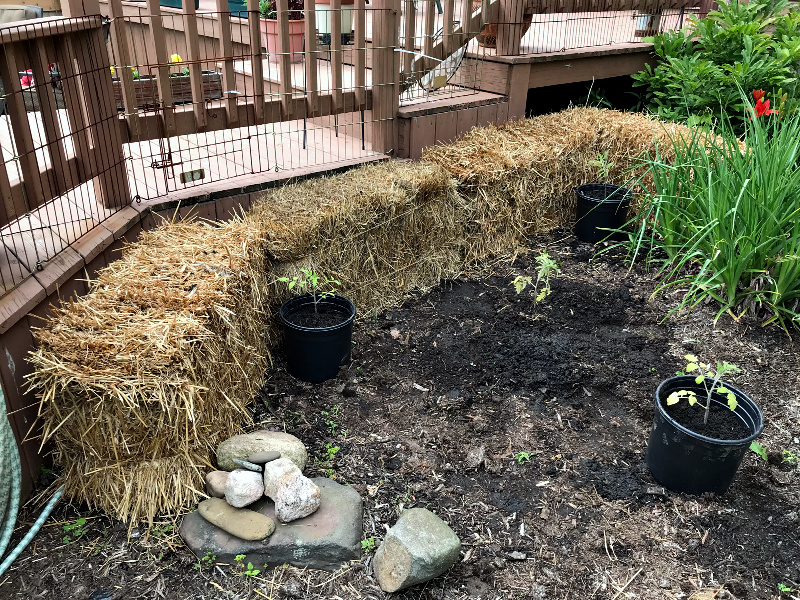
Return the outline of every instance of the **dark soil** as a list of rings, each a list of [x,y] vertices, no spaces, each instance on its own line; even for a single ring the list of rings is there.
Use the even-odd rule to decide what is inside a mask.
[[[318,329],[337,326],[345,321],[350,317],[342,311],[335,308],[327,307],[320,307],[316,312],[312,306],[301,309],[287,317],[287,321],[301,327]]]
[[[279,362],[252,405],[256,428],[284,429],[305,441],[312,459],[306,473],[331,476],[359,491],[364,499],[364,538],[379,543],[402,509],[425,506],[447,521],[463,542],[460,561],[442,577],[393,596],[405,599],[724,599],[800,598],[800,592],[779,592],[779,585],[800,589],[800,399],[798,345],[777,328],[723,318],[714,323],[714,306],[700,307],[690,315],[663,320],[679,296],[650,300],[656,276],[639,265],[630,272],[621,257],[605,254],[591,260],[596,250],[563,231],[529,241],[530,251],[496,263],[492,273],[481,278],[447,283],[397,309],[356,322],[352,362],[336,379],[320,385],[305,384],[286,374]],[[63,504],[0,584],[0,597],[111,598],[273,598],[385,598],[370,572],[371,553],[333,574],[279,567],[248,578],[239,565],[211,565],[192,557],[175,534],[176,519],[165,517],[152,529],[135,529],[128,543],[126,526],[76,506]],[[765,412],[766,426],[761,441],[769,453],[767,462],[749,452],[726,496],[687,496],[667,491],[652,479],[643,461],[653,418],[653,392],[661,381],[683,368],[687,351],[707,362],[727,360],[743,368],[730,382],[749,393]],[[544,250],[561,263],[562,273],[552,279],[552,293],[537,304],[531,287],[517,295],[510,282],[518,275],[536,276],[534,257]],[[85,534],[65,540],[64,526],[80,516],[88,517]]]
[[[665,401],[661,402],[670,417],[691,431],[718,440],[743,440],[754,433],[748,429],[739,417],[726,406],[721,406],[712,402],[709,412],[708,421],[704,423],[705,417],[705,398],[700,398],[694,406],[690,406],[687,400],[682,400],[673,406],[667,406]]]

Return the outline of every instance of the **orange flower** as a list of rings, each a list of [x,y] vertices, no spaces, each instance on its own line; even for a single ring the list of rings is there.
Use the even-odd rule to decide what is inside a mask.
[[[763,89],[758,89],[760,90],[753,90],[753,96],[756,101],[756,102],[760,102],[763,98],[765,93]]]

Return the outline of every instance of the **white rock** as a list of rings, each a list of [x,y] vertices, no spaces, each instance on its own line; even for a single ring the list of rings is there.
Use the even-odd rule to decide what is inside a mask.
[[[240,469],[231,472],[228,476],[225,485],[225,499],[229,505],[238,508],[246,506],[260,499],[264,494],[264,487],[261,474],[256,472]]]
[[[298,475],[288,480],[279,488],[275,501],[275,509],[278,520],[284,523],[290,522],[313,514],[320,506],[321,495],[318,486],[308,478],[302,475]]]
[[[305,477],[297,466],[290,460],[286,458],[281,458],[264,464],[264,494],[274,501],[276,517],[282,522],[289,522],[312,514],[320,507],[320,490],[312,481]]]

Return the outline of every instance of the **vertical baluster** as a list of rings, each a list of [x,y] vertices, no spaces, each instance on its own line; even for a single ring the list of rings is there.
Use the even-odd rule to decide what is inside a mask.
[[[31,62],[34,80],[38,84],[38,94],[42,127],[46,142],[46,147],[50,158],[53,188],[51,192],[54,197],[60,195],[74,187],[71,173],[67,165],[67,156],[58,119],[56,101],[51,83],[50,68],[50,56],[55,61],[53,48],[52,44],[46,44],[53,38],[43,37],[31,41],[29,45]]]
[[[330,0],[331,50],[331,70],[333,112],[338,113],[342,111],[342,72],[343,68],[342,63],[341,30],[341,0]]]
[[[159,0],[147,0],[147,6],[150,17],[149,31],[151,45],[154,50],[157,64],[156,76],[161,104],[166,136],[171,137],[177,133],[174,112],[174,103],[170,79],[170,61],[166,43]]]
[[[135,98],[133,74],[131,68],[131,55],[128,40],[128,26],[124,18],[124,14],[121,0],[108,0],[112,16],[111,31],[111,41],[114,59],[117,63],[116,74],[120,81],[123,103],[127,122],[132,139],[139,139],[139,120]]]
[[[366,15],[365,0],[355,0],[354,9],[354,41],[355,49],[355,86],[356,110],[364,110],[366,106],[366,40],[365,36],[366,20]]]
[[[27,199],[27,204],[21,199],[16,199],[19,216],[41,205],[45,200],[40,180],[40,171],[35,151],[35,146],[32,136],[22,93],[22,87],[18,72],[27,70],[27,63],[21,43],[9,43],[0,47],[0,77],[3,81],[6,97],[6,108],[11,124],[23,186]],[[35,93],[35,88],[31,86],[31,92]]]
[[[59,57],[59,69],[62,77],[61,81],[69,125],[76,159],[79,179],[84,182],[91,178],[92,163],[91,158],[92,154],[87,133],[86,105],[81,95],[81,89],[75,64],[76,51],[72,36],[61,36],[54,39],[56,53]]]
[[[229,7],[227,0],[216,0],[216,8],[218,15],[220,50],[223,63],[223,69],[222,76],[224,93],[226,100],[227,123],[229,127],[235,127],[238,123],[238,107],[233,55],[233,47],[231,37]]]
[[[292,83],[292,76],[289,33],[288,10],[288,0],[276,0],[278,26],[279,70],[282,117],[286,118],[291,117]]]
[[[468,34],[470,31],[470,24],[472,13],[472,0],[461,0],[460,4],[461,8],[460,27],[460,34],[458,37],[458,45],[459,47],[468,41]]]
[[[189,65],[191,90],[197,131],[203,130],[206,125],[206,115],[203,86],[201,58],[200,54],[196,11],[193,0],[184,0],[184,33],[186,38],[187,54]]]
[[[319,115],[319,101],[318,58],[316,28],[315,0],[305,0],[304,5],[305,23],[306,94],[307,116],[312,117]]]
[[[247,0],[247,4],[249,15],[248,24],[250,47],[251,67],[251,71],[253,83],[254,105],[254,111],[256,123],[264,123],[265,107],[263,65],[263,57],[261,41],[259,6],[258,0]],[[288,4],[286,0],[283,0],[284,4]]]
[[[443,53],[441,57],[443,59],[449,56],[455,49],[455,42],[453,34],[454,6],[454,0],[445,0],[444,6],[443,23],[443,33],[442,37],[443,41]]]
[[[413,78],[412,65],[416,44],[415,36],[416,34],[416,10],[414,0],[404,0],[405,4],[404,37],[404,50],[402,63],[403,65],[403,78],[408,79]]]

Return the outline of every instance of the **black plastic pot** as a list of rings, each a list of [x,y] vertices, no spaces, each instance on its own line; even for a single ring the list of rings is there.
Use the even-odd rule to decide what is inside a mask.
[[[279,318],[283,325],[285,334],[284,347],[286,355],[288,372],[301,380],[313,383],[317,383],[336,377],[340,367],[350,362],[352,339],[352,326],[356,311],[354,304],[347,298],[337,295],[327,296],[318,301],[318,310],[341,314],[341,322],[335,325],[317,328],[298,325],[293,321],[292,317],[314,305],[312,294],[304,294],[291,298],[282,305],[279,312]]]
[[[695,376],[677,376],[668,379],[660,384],[655,393],[655,418],[647,449],[646,462],[655,479],[664,486],[674,491],[695,494],[710,492],[721,494],[726,492],[733,480],[740,464],[752,441],[760,435],[763,428],[763,415],[759,407],[745,394],[727,383],[723,384],[736,395],[738,405],[734,412],[750,433],[746,438],[735,440],[723,440],[707,437],[694,432],[681,425],[665,412],[663,401],[675,390],[694,390],[700,398],[705,399],[706,393],[702,384],[695,384]],[[711,401],[728,409],[726,396],[714,394]]]
[[[619,240],[624,239],[624,234],[607,231],[607,229],[622,229],[627,221],[627,211],[633,195],[630,189],[621,186],[604,183],[588,183],[576,187],[577,205],[575,234],[582,241],[594,243],[604,240]]]

